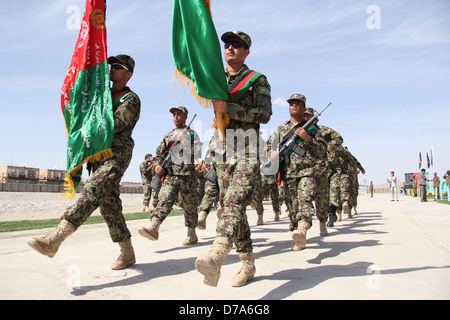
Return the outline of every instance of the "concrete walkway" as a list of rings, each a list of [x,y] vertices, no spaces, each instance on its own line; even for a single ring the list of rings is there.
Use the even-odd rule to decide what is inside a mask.
[[[222,276],[216,288],[204,285],[202,276],[195,270],[194,263],[198,255],[207,252],[215,237],[216,216],[214,211],[208,218],[206,231],[197,231],[199,244],[188,247],[181,245],[186,236],[183,217],[170,217],[161,225],[160,240],[154,242],[140,236],[137,230],[149,221],[143,220],[128,222],[138,263],[126,270],[112,271],[109,266],[119,255],[119,246],[111,241],[105,224],[83,226],[63,243],[54,259],[46,258],[27,246],[28,237],[44,235],[48,230],[5,233],[0,233],[0,299],[108,299],[221,300],[295,299],[299,300],[332,299],[450,299],[450,206],[433,202],[423,203],[417,198],[401,196],[399,202],[391,202],[388,194],[377,194],[372,198],[365,195],[359,197],[358,215],[351,219],[346,218],[329,229],[329,236],[323,237],[319,236],[317,219],[308,234],[307,248],[299,253],[291,251],[291,234],[288,230],[288,219],[284,213],[279,222],[274,222],[271,206],[265,206],[265,225],[256,226],[256,212],[250,208],[247,213],[251,224],[257,272],[255,279],[244,287],[234,288],[230,286],[231,277],[240,269],[241,263],[235,251],[231,252],[222,268]]]

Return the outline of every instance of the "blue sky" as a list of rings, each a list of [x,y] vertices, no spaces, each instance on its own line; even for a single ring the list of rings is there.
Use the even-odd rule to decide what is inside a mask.
[[[319,122],[340,132],[345,144],[366,169],[366,174],[358,176],[360,183],[373,181],[375,185],[384,183],[392,170],[404,181],[404,173],[418,171],[418,154],[421,149],[425,155],[433,146],[436,170],[441,177],[450,166],[450,76],[450,2],[446,0],[414,1],[398,0],[332,0],[272,0],[226,1],[212,0],[212,14],[218,35],[230,30],[242,30],[251,35],[253,43],[247,62],[249,67],[266,75],[272,88],[273,117],[263,128],[268,134],[289,117],[286,100],[292,93],[303,93],[307,99],[307,106],[319,109],[333,102]],[[73,53],[79,30],[72,26],[79,24],[77,9],[84,13],[85,0],[27,0],[17,1],[3,0],[0,9],[0,56],[2,63],[0,78],[0,140],[0,165],[26,165],[32,167],[65,169],[67,139],[60,107],[60,90]],[[208,131],[213,121],[213,111],[199,106],[191,97],[189,91],[176,85],[173,78],[174,68],[171,50],[172,1],[108,0],[106,16],[109,55],[130,54],[136,61],[136,69],[129,85],[141,98],[142,105],[141,116],[133,135],[136,144],[132,161],[122,181],[140,182],[138,167],[147,152],[154,153],[164,134],[174,128],[169,108],[183,103],[192,114],[198,114],[194,128],[208,144]]]

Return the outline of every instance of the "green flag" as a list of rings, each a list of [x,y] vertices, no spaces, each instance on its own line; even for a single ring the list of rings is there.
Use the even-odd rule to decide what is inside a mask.
[[[210,6],[210,0],[175,0],[174,3],[172,36],[172,50],[176,69],[174,77],[184,85],[189,85],[194,96],[202,106],[206,107],[210,106],[211,100],[229,100],[227,83],[223,66],[220,43],[211,17]],[[219,120],[222,120],[222,115],[217,115]]]
[[[65,181],[64,195],[69,198],[73,197],[80,182],[82,165],[88,161],[93,162],[112,157],[111,147],[114,134],[114,119],[107,58],[105,15],[106,0],[86,0],[86,7],[75,49],[61,92],[61,107],[68,137],[67,150],[67,177]]]

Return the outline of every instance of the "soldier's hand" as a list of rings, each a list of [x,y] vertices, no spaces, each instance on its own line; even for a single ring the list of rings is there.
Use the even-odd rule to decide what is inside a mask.
[[[159,176],[163,176],[165,172],[165,170],[159,165],[158,164],[155,168],[156,175],[157,173]]]
[[[299,128],[295,131],[295,135],[296,134],[304,141],[308,140],[310,137],[310,136],[307,131],[303,128]]]
[[[276,162],[280,161],[279,160],[279,153],[275,151],[271,151],[269,155],[270,159]]]
[[[212,103],[213,103],[213,107],[215,111],[224,113],[228,112],[228,107],[227,103],[223,100],[213,100]]]

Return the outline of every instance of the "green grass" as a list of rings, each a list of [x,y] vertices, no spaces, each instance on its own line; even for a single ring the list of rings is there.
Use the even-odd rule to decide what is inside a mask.
[[[38,229],[51,228],[56,227],[59,223],[61,219],[49,219],[45,220],[32,220],[12,221],[0,222],[0,232],[6,232],[21,231]],[[150,213],[148,212],[140,212],[138,213],[134,213],[124,214],[125,220],[128,221],[136,220],[149,219]],[[102,216],[90,216],[84,224],[91,224],[106,223]],[[172,210],[169,216],[176,216],[184,214],[184,210]]]

